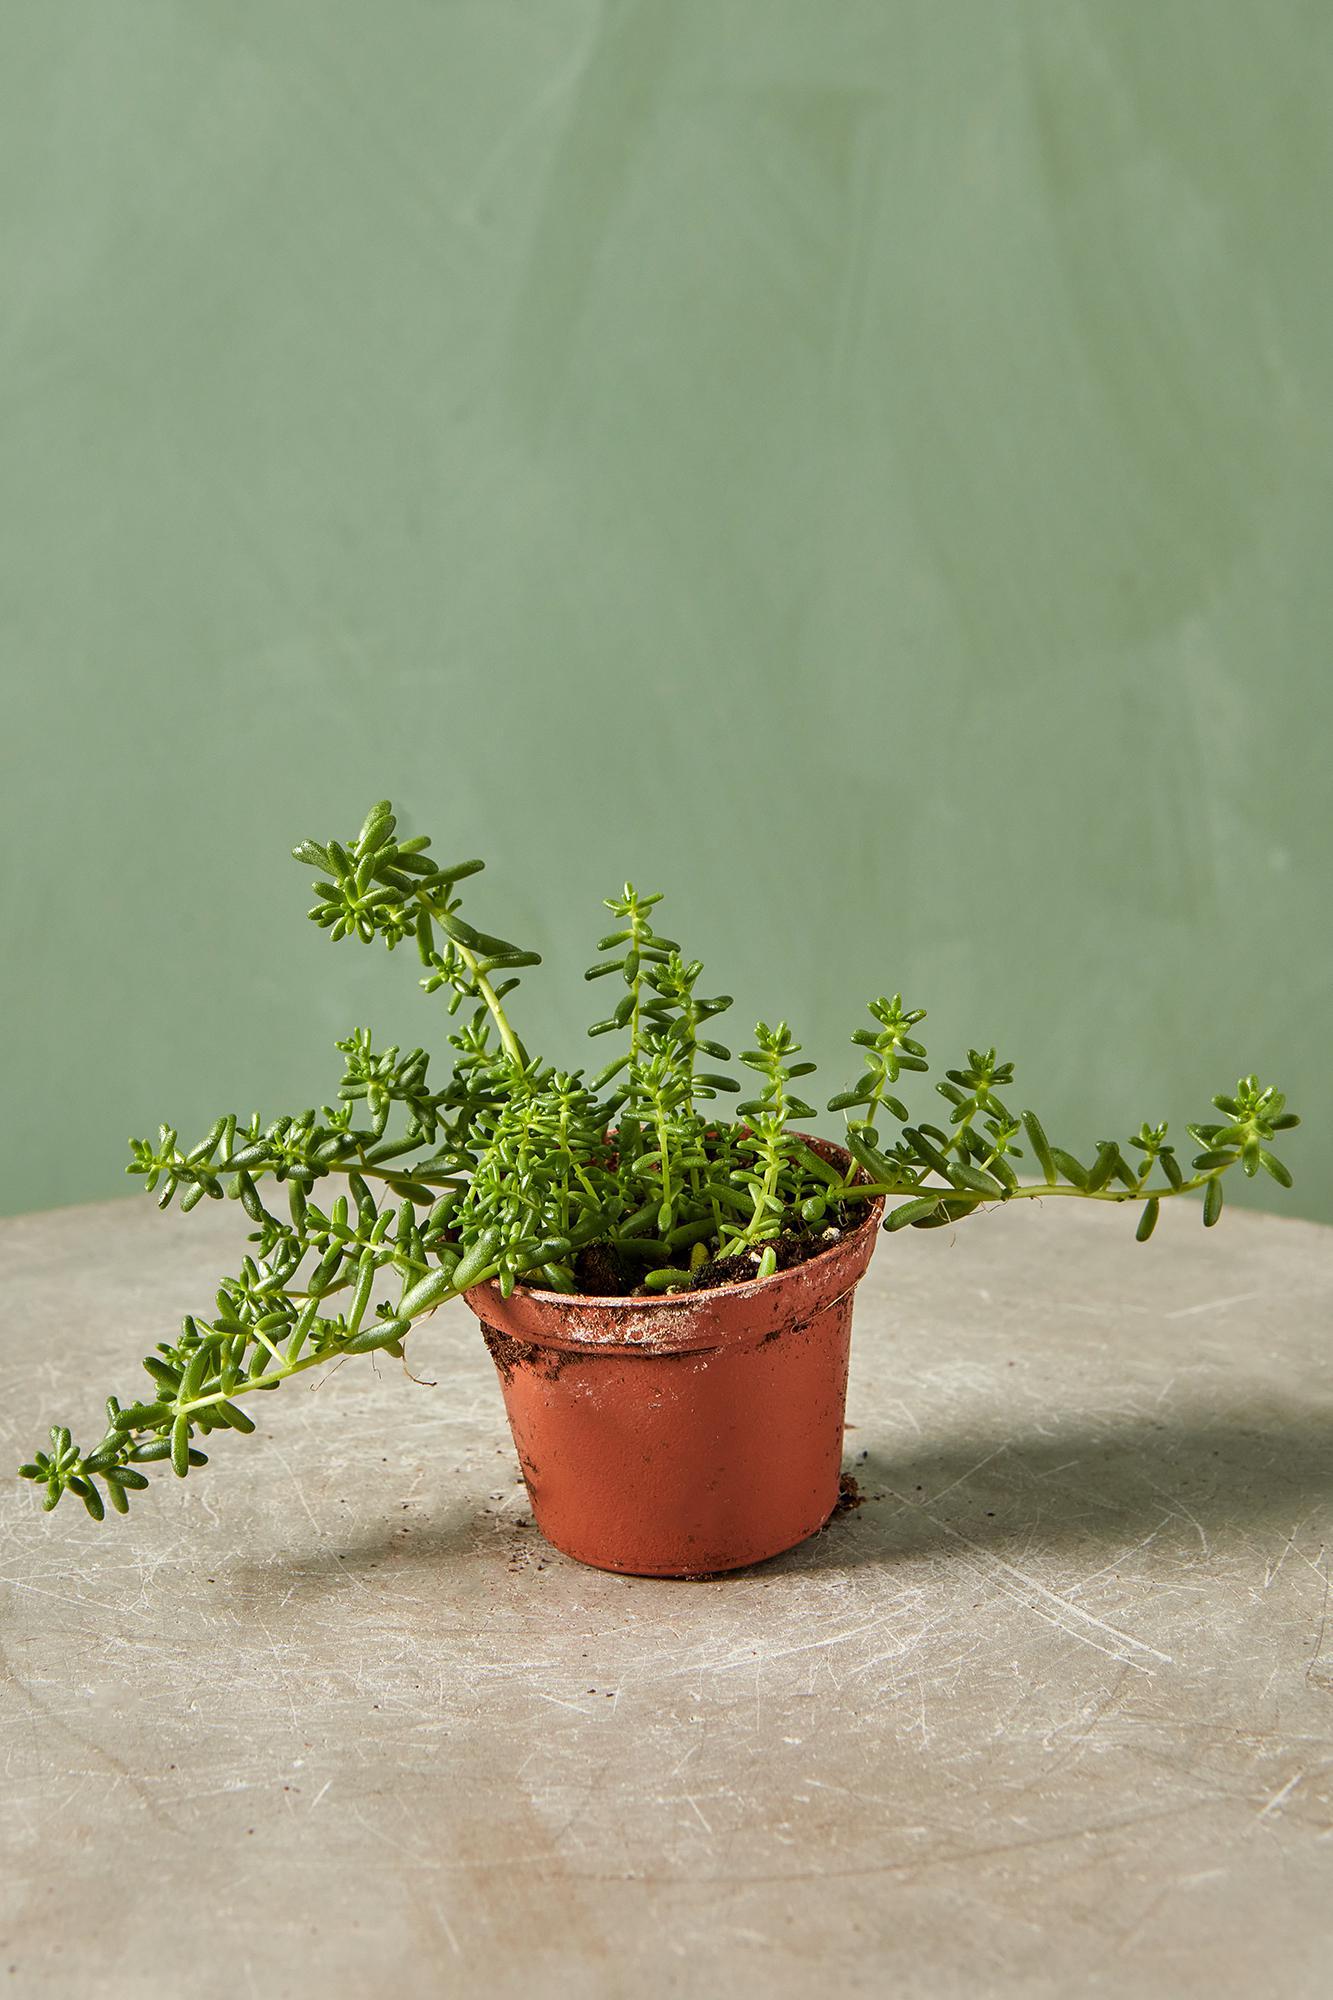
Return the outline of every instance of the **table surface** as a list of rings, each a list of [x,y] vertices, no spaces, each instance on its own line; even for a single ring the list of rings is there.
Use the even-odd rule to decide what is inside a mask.
[[[884,1239],[858,1300],[846,1456],[868,1499],[798,1551],[730,1579],[690,1583],[616,1578],[559,1557],[531,1527],[490,1362],[463,1307],[439,1312],[408,1349],[420,1386],[383,1357],[289,1384],[188,1483],[159,1477],[128,1518],[97,1526],[71,1501],[47,1518],[26,1486],[1,1508],[0,1993],[49,1991],[55,1977],[100,1994],[178,1995],[714,1995],[735,1979],[771,1994],[1328,1994],[1333,1988],[1333,1627],[1328,1619],[1333,1453],[1333,1230],[1231,1211],[1214,1233],[1170,1206],[1146,1248],[1121,1210],[1050,1201],[941,1232]],[[55,1417],[91,1439],[107,1389],[134,1395],[139,1355],[210,1294],[245,1228],[232,1205],[183,1218],[125,1201],[1,1224],[3,1425],[11,1459],[29,1455]]]

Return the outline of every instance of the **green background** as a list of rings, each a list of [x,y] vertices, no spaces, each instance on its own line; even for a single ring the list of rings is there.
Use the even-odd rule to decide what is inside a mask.
[[[383,793],[443,851],[489,857],[467,905],[473,920],[545,950],[521,1024],[550,1054],[578,1062],[599,899],[625,878],[671,890],[663,916],[749,1017],[787,1015],[839,1088],[864,996],[902,987],[940,1058],[997,1041],[1056,1137],[1079,1146],[1152,1117],[1196,1118],[1242,1068],[1279,1080],[1311,1121],[1290,1143],[1299,1214],[1333,1209],[1328,1103],[1330,744],[1333,12],[1323,0],[749,0],[439,4],[441,0],[9,0],[0,15],[0,587],[6,1124],[0,1207],[31,1208],[123,1192],[124,1138],[166,1118],[193,1139],[221,1108],[301,1109],[337,1085],[333,1040],[363,1020],[407,1046],[444,1034],[407,958],[331,944],[303,919],[311,878],[284,856],[295,838],[349,833]]]

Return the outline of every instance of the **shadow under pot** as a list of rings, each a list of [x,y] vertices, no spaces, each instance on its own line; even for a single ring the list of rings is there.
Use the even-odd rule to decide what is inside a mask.
[[[694,1577],[751,1565],[799,1544],[827,1522],[838,1501],[853,1294],[869,1263],[883,1204],[876,1200],[861,1221],[819,1254],[761,1280],[654,1297],[618,1298],[571,1295],[517,1285],[506,1301],[493,1281],[465,1293],[497,1367],[510,1426],[538,1527],[555,1548],[594,1567],[644,1576]],[[811,1141],[835,1165],[847,1161],[842,1149]]]

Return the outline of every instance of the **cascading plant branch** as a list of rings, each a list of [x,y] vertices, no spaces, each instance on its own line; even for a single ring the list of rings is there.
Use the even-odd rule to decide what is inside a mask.
[[[108,1400],[106,1434],[85,1452],[62,1425],[21,1473],[44,1488],[46,1508],[73,1492],[97,1520],[149,1483],[142,1467],[166,1459],[180,1477],[207,1461],[200,1442],[219,1430],[253,1431],[246,1401],[314,1368],[378,1350],[400,1357],[413,1326],[442,1303],[490,1279],[507,1295],[520,1280],[560,1292],[656,1292],[765,1276],[820,1249],[882,1195],[888,1231],[954,1225],[985,1206],[1055,1196],[1138,1205],[1138,1239],[1151,1236],[1163,1200],[1201,1191],[1204,1225],[1217,1223],[1230,1170],[1292,1182],[1272,1144],[1299,1121],[1280,1093],[1249,1076],[1213,1101],[1221,1119],[1187,1128],[1196,1148],[1187,1173],[1159,1123],[1099,1144],[1090,1163],[1049,1141],[1037,1114],[1005,1103],[1014,1066],[977,1049],[934,1086],[948,1108],[944,1124],[914,1118],[898,1090],[930,1065],[917,1031],[925,1015],[894,997],[870,1002],[872,1025],[854,1032],[863,1072],[828,1105],[846,1114],[846,1170],[808,1145],[794,1125],[815,1115],[793,1086],[813,1072],[786,1024],[760,1025],[740,1061],[756,1074],[759,1088],[726,1119],[713,1106],[739,1088],[711,1026],[732,1001],[698,992],[702,966],[654,925],[659,896],[625,892],[607,901],[615,923],[586,978],[611,981],[616,1001],[588,1033],[614,1039],[615,1054],[596,1074],[560,1070],[529,1054],[506,1010],[519,974],[540,956],[477,928],[461,914],[459,888],[483,863],[437,864],[424,837],[399,839],[391,804],[380,802],[351,842],[301,843],[294,856],[320,872],[311,918],[333,937],[416,945],[426,991],[447,994],[453,1067],[434,1089],[425,1051],[376,1050],[364,1028],[337,1045],[345,1061],[337,1104],[265,1121],[225,1115],[188,1149],[165,1124],[154,1141],[134,1140],[129,1166],[163,1207],[235,1198],[251,1222],[251,1253],[144,1363],[150,1388],[140,1401]]]

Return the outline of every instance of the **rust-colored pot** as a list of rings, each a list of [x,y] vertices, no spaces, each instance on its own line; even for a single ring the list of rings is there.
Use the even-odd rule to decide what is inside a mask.
[[[751,1565],[802,1542],[828,1520],[838,1500],[853,1291],[868,1265],[883,1204],[875,1201],[860,1224],[814,1258],[763,1280],[652,1298],[591,1298],[517,1286],[507,1301],[493,1282],[467,1292],[500,1376],[506,1409],[537,1524],[555,1547],[592,1566],[635,1575],[696,1576]],[[821,1142],[825,1157],[845,1161],[841,1150]]]

